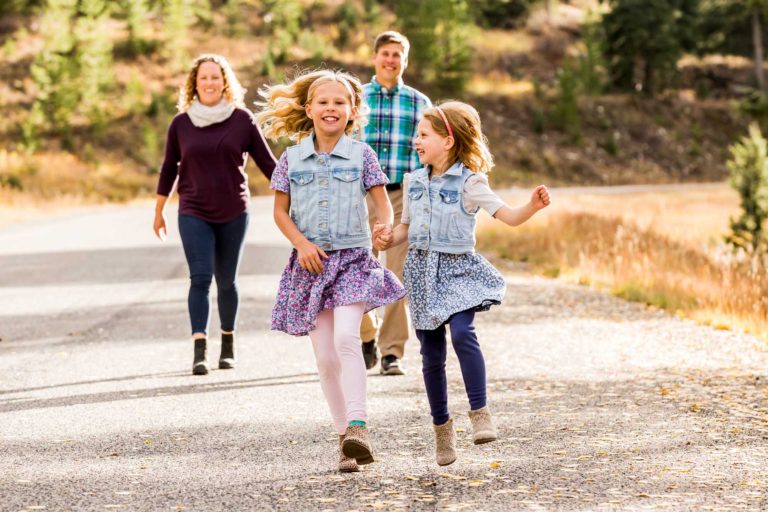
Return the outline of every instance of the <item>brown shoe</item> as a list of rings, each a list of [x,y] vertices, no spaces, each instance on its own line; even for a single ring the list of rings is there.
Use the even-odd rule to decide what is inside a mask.
[[[452,464],[457,458],[455,447],[455,433],[452,418],[442,425],[433,425],[435,436],[435,444],[436,460],[438,465],[443,466]]]
[[[343,441],[345,436],[340,434],[339,439],[339,443],[340,457],[338,467],[339,472],[345,473],[348,472],[359,472],[360,470],[358,465],[356,459],[348,457],[343,453],[342,448]]]
[[[473,440],[474,444],[483,444],[497,440],[497,433],[492,420],[491,414],[487,406],[477,410],[470,410],[468,414],[472,424],[473,430]]]
[[[345,456],[356,459],[357,463],[361,465],[365,465],[374,462],[373,453],[368,437],[368,432],[365,426],[357,425],[347,427],[342,444],[342,451]]]

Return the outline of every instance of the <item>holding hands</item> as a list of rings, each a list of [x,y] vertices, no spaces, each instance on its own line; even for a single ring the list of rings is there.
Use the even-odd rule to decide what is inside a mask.
[[[377,221],[374,225],[372,235],[374,249],[381,251],[386,250],[391,246],[393,239],[393,230],[391,224],[385,224]]]
[[[551,201],[548,189],[545,185],[538,185],[534,190],[531,197],[530,202],[531,206],[537,211],[542,209],[549,205]]]

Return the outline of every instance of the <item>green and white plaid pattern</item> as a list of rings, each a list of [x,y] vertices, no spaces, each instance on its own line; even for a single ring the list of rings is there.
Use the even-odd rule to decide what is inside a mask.
[[[405,174],[421,167],[413,143],[417,130],[417,126],[423,111],[432,106],[431,101],[423,94],[415,89],[404,84],[402,79],[390,91],[378,84],[375,75],[370,83],[365,84],[363,88],[364,100],[370,108],[369,121],[364,129],[363,140],[373,148],[377,155],[382,169],[389,179],[390,183],[401,183]]]

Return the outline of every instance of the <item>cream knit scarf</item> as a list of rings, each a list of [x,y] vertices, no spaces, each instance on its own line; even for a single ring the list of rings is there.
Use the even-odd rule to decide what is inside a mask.
[[[195,98],[187,111],[188,114],[194,126],[199,127],[204,127],[224,121],[230,117],[236,108],[234,104],[229,103],[226,99],[222,98],[220,102],[214,106],[206,106],[201,104],[197,98]]]

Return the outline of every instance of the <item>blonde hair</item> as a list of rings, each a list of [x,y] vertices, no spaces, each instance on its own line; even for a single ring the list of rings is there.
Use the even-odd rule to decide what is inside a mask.
[[[214,62],[221,68],[224,83],[223,96],[227,101],[241,108],[245,108],[244,97],[246,91],[237,79],[230,65],[224,56],[216,54],[201,54],[193,61],[185,83],[179,92],[179,99],[177,105],[177,109],[182,113],[187,111],[193,102],[197,95],[196,88],[196,83],[199,67],[206,62]]]
[[[386,31],[379,34],[376,38],[374,44],[374,54],[378,53],[379,49],[383,46],[392,43],[400,44],[403,48],[404,55],[407,59],[410,47],[410,43],[406,36],[396,31]]]
[[[465,103],[457,101],[448,101],[438,105],[445,115],[450,126],[454,140],[454,144],[449,151],[449,162],[461,161],[470,171],[488,173],[494,165],[493,158],[488,147],[488,141],[481,129],[481,121],[477,109]],[[424,111],[423,118],[428,120],[435,132],[444,137],[449,136],[449,131],[442,117],[435,106]]]
[[[255,104],[262,108],[256,116],[256,122],[262,129],[265,136],[273,139],[284,136],[296,142],[313,132],[313,121],[306,114],[305,106],[310,103],[318,86],[330,82],[338,82],[347,90],[352,107],[357,107],[357,115],[350,118],[344,131],[348,136],[361,128],[366,122],[368,108],[363,101],[362,84],[356,77],[346,72],[323,69],[300,72],[290,83],[273,85],[259,90],[259,95],[265,99]]]

